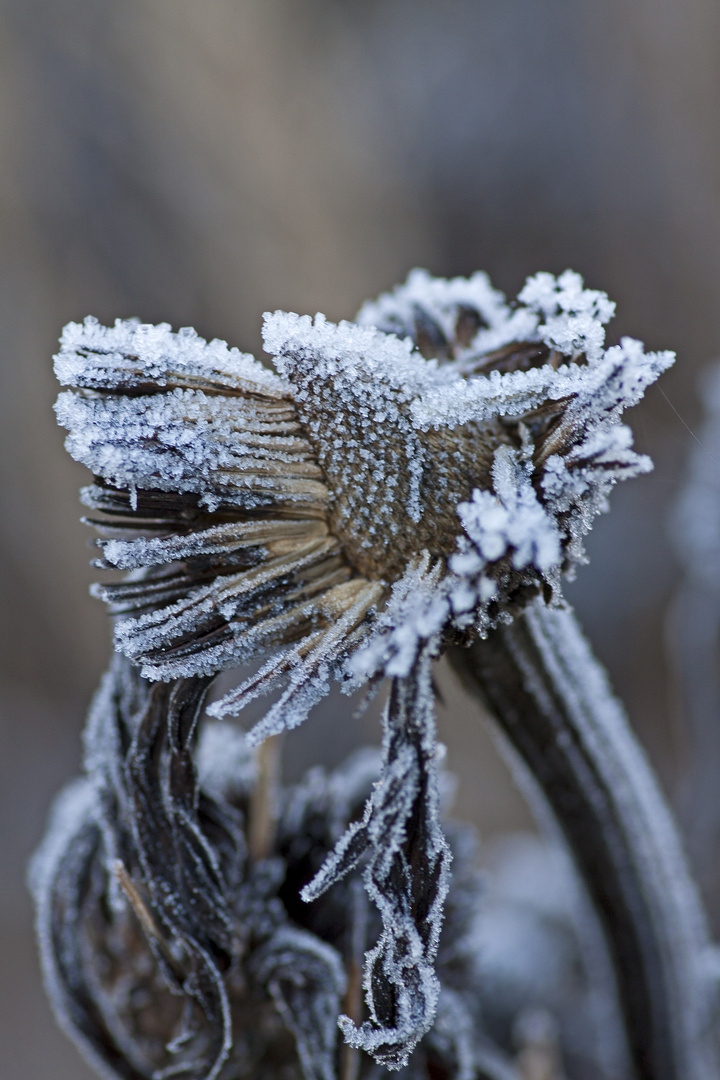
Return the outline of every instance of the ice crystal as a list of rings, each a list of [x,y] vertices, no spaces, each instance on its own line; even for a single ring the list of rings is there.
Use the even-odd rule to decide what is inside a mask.
[[[512,306],[481,274],[446,281],[415,270],[404,285],[364,306],[354,324],[279,312],[265,316],[264,341],[278,374],[217,341],[208,344],[191,332],[120,321],[107,330],[92,320],[66,328],[57,362],[58,378],[69,387],[57,402],[58,419],[69,429],[67,449],[97,477],[82,498],[100,512],[100,567],[130,571],[124,581],[95,587],[116,616],[115,647],[158,684],[135,739],[146,738],[113,788],[119,801],[133,798],[133,852],[162,925],[182,944],[193,970],[179,986],[225,1035],[212,1052],[219,1063],[227,1049],[227,994],[217,969],[237,955],[233,909],[220,884],[220,866],[193,819],[197,806],[172,784],[188,772],[184,754],[194,735],[170,689],[249,662],[256,669],[211,709],[216,716],[238,713],[254,697],[279,690],[278,698],[250,735],[254,742],[299,724],[335,678],[348,690],[391,676],[382,772],[361,819],[351,823],[306,896],[315,896],[364,861],[364,883],[380,914],[379,940],[364,960],[368,1020],[343,1019],[346,1040],[392,1068],[402,1067],[431,1026],[440,998],[434,971],[449,857],[439,824],[429,662],[450,642],[469,642],[522,610],[539,595],[557,603],[562,579],[583,558],[582,539],[616,481],[646,471],[651,463],[633,451],[631,432],[618,420],[672,361],[671,353],[648,354],[631,338],[605,349],[605,328],[615,305],[573,273],[531,277]],[[314,1005],[313,1022],[301,1030],[297,1016],[329,955],[310,947],[296,971],[305,989],[293,989],[286,945],[266,954],[263,978],[304,1062],[325,1060],[318,1046],[331,1004]],[[175,837],[177,861],[152,874],[168,837]],[[175,717],[158,760],[158,714]],[[188,866],[201,885],[195,893],[183,876]]]

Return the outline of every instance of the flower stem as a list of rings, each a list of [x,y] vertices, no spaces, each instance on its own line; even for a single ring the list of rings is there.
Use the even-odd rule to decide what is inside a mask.
[[[630,730],[621,707],[612,694],[606,674],[593,655],[571,611],[535,603],[508,625],[501,626],[466,650],[451,650],[451,661],[467,686],[484,701],[500,728],[532,774],[563,833],[604,930],[615,973],[631,1057],[638,1080],[716,1080],[720,1075],[716,1029],[716,993],[710,973],[711,948],[701,903],[685,861],[675,823],[650,766]]]

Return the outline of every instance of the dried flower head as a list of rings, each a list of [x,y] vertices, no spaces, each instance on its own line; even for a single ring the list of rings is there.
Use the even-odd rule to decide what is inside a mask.
[[[336,677],[346,690],[391,675],[380,780],[302,896],[314,901],[362,864],[365,887],[381,915],[378,943],[365,957],[366,1020],[340,1019],[346,1042],[391,1068],[402,1067],[433,1024],[441,991],[435,968],[451,857],[438,820],[437,758],[430,671],[431,660],[448,641],[472,641],[540,596],[559,603],[560,581],[582,558],[582,538],[617,480],[648,470],[649,461],[631,451],[631,434],[618,418],[672,361],[670,353],[648,354],[631,338],[605,350],[604,327],[614,311],[605,294],[586,289],[576,273],[535,275],[510,307],[481,274],[445,282],[416,270],[400,288],[363,307],[355,324],[281,313],[266,316],[264,341],[278,374],[217,341],[207,344],[192,332],[119,321],[108,330],[91,320],[65,328],[56,369],[67,390],[57,402],[58,419],[69,429],[68,450],[95,473],[96,483],[82,495],[90,508],[103,512],[100,566],[131,571],[125,581],[96,588],[116,617],[115,645],[152,681],[197,680],[246,662],[262,665],[209,711],[217,715],[237,714],[252,697],[285,687],[250,737],[255,742],[298,724]],[[195,997],[216,993],[200,973],[212,946],[194,927],[203,950],[192,977]],[[194,889],[172,885],[153,899],[172,908],[179,890],[192,911]],[[191,864],[204,880],[202,861]]]
[[[603,329],[615,306],[573,273],[532,277],[511,307],[482,274],[446,282],[415,270],[403,286],[362,308],[357,323],[330,324],[321,316],[267,315],[264,338],[279,375],[218,341],[207,344],[193,332],[120,321],[107,330],[91,319],[66,327],[55,368],[61,382],[74,388],[60,396],[56,409],[71,455],[94,471],[97,483],[83,492],[85,504],[103,513],[100,566],[132,571],[125,582],[96,587],[116,616],[116,646],[154,680],[209,674],[273,653],[271,662],[216,708],[218,714],[237,713],[250,697],[289,684],[262,731],[299,722],[333,676],[357,682],[360,673],[407,674],[426,641],[480,633],[539,593],[558,595],[559,581],[582,557],[582,538],[615,481],[648,470],[649,460],[631,451],[631,434],[618,417],[673,360],[671,353],[648,353],[632,338],[605,350]],[[359,646],[370,647],[372,660],[353,661]]]

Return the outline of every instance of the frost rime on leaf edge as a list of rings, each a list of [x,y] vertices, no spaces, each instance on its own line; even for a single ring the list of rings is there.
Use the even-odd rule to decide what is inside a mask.
[[[411,1052],[434,1021],[440,988],[433,964],[437,952],[445,897],[448,889],[451,854],[440,826],[436,742],[430,666],[430,649],[424,650],[405,679],[394,679],[384,717],[383,769],[360,821],[347,830],[315,879],[301,893],[306,901],[316,898],[367,858],[363,876],[367,893],[379,908],[383,929],[377,945],[366,954],[364,984],[370,1019],[358,1027],[345,1015],[338,1022],[349,1046],[364,1050],[392,1070],[404,1067]]]

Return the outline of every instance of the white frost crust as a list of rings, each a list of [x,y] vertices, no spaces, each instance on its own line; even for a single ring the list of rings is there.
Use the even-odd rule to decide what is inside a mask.
[[[487,275],[480,270],[468,278],[457,277],[452,279],[434,278],[424,269],[411,270],[405,283],[371,301],[365,302],[355,319],[361,326],[371,326],[403,336],[411,332],[418,310],[430,315],[450,341],[453,337],[458,310],[468,308],[477,312],[486,325],[481,327],[463,354],[495,349],[514,340],[522,340],[534,336],[538,323],[537,317],[525,308],[514,310],[510,308],[503,293],[493,288]]]
[[[241,413],[252,415],[252,406],[240,407],[236,398],[206,395],[202,390],[175,389],[164,394],[134,397],[118,396],[87,397],[68,391],[61,393],[55,406],[58,422],[69,430],[66,447],[73,458],[118,487],[198,493],[213,501],[213,491],[251,502],[270,492],[294,498],[296,488],[307,489],[307,480],[300,485],[294,477],[281,475],[280,462],[302,466],[309,455],[309,446],[298,447],[296,453],[289,452],[288,440],[278,440],[282,445],[277,449],[270,435],[264,440],[246,434]]]
[[[603,292],[584,288],[583,278],[575,272],[567,270],[556,279],[552,274],[541,272],[529,278],[517,300],[544,318],[545,322],[539,326],[538,332],[540,339],[564,353],[584,352],[591,363],[601,356],[605,337],[603,327],[614,315],[616,305]]]
[[[379,532],[386,542],[396,528],[395,514],[397,475],[408,474],[407,511],[412,521],[419,522],[424,514],[421,492],[426,452],[404,407],[425,391],[453,378],[450,370],[413,352],[412,341],[347,322],[332,324],[319,314],[313,318],[275,311],[264,316],[264,342],[279,371],[291,380],[300,415],[307,406],[305,421],[309,437],[315,440],[335,498],[346,501],[348,514],[362,521],[368,538],[375,540]],[[388,448],[382,434],[385,427],[403,448],[390,463],[388,459]],[[360,490],[363,504],[366,498],[372,501],[372,513],[355,501],[358,497],[358,468],[362,469]],[[349,451],[347,462],[337,465],[344,448]]]
[[[451,614],[445,582],[442,577],[442,568],[438,565],[431,567],[429,557],[426,551],[417,564],[409,569],[393,587],[387,605],[376,620],[370,636],[349,657],[344,668],[348,681],[344,688],[347,692],[351,692],[379,672],[389,676],[404,677],[410,673],[424,644],[438,635]]]
[[[582,277],[573,271],[567,271],[557,278],[548,273],[539,273],[528,279],[518,298],[518,306],[510,307],[502,293],[492,288],[486,274],[479,272],[469,278],[435,279],[425,270],[416,269],[410,273],[405,283],[362,306],[356,320],[363,325],[372,325],[404,336],[412,333],[418,317],[430,318],[449,341],[453,340],[458,315],[464,308],[475,312],[483,324],[470,343],[454,357],[461,367],[467,357],[494,350],[514,341],[542,341],[568,356],[583,352],[591,363],[601,356],[605,337],[604,326],[614,314],[615,304],[602,292],[585,288]]]
[[[624,409],[637,403],[649,385],[675,361],[672,352],[645,353],[641,342],[625,336],[619,344],[594,357],[586,365],[566,364],[555,369],[549,364],[539,368],[502,374],[494,370],[489,376],[476,375],[468,379],[458,379],[446,386],[435,388],[412,404],[413,419],[420,429],[460,426],[471,421],[481,422],[497,416],[519,416],[549,401],[577,398],[586,410],[582,418],[584,422],[614,419]]]
[[[96,389],[111,389],[120,385],[129,386],[151,382],[161,387],[166,386],[173,376],[198,378],[224,389],[263,393],[270,397],[285,398],[290,394],[286,383],[252,357],[218,339],[207,342],[190,327],[182,328],[173,334],[169,324],[150,325],[134,319],[116,321],[113,327],[104,327],[91,315],[81,323],[70,323],[64,328],[60,341],[61,348],[55,359],[55,373],[62,385]]]
[[[344,387],[353,397],[354,406],[358,380],[362,381],[370,400],[382,393],[389,386],[406,391],[408,398],[447,380],[447,373],[433,361],[427,361],[414,352],[412,341],[347,321],[334,324],[319,313],[313,319],[308,315],[277,311],[264,314],[263,340],[266,351],[274,357],[276,366],[283,375],[304,362],[310,362],[317,380],[332,379],[335,387]],[[295,398],[302,400],[304,390],[295,388]]]
[[[519,570],[531,564],[544,574],[548,574],[559,567],[562,558],[561,537],[557,524],[540,503],[532,486],[527,467],[523,468],[519,452],[503,445],[496,451],[493,471],[494,493],[475,489],[471,502],[459,504],[458,511],[465,532],[486,564],[493,562],[510,553],[513,566]]]
[[[557,370],[546,365],[526,371],[516,371],[503,374],[493,370],[488,376],[476,375],[470,379],[460,378],[447,386],[433,390],[412,404],[412,414],[416,425],[422,430],[459,426],[472,421],[481,422],[499,415],[510,417],[519,416],[537,407],[547,400],[559,400],[577,392],[582,381],[580,369],[566,364]]]
[[[487,629],[489,604],[502,605],[492,565],[501,560],[556,587],[561,569],[582,558],[581,541],[615,481],[647,470],[651,463],[633,452],[631,434],[618,418],[673,361],[672,353],[644,353],[642,344],[629,338],[604,351],[604,326],[615,309],[604,293],[586,289],[577,273],[530,277],[513,309],[481,273],[467,279],[434,280],[424,271],[414,271],[404,285],[361,309],[360,321],[394,325],[403,333],[420,310],[451,335],[463,308],[473,309],[484,323],[464,356],[504,339],[546,341],[569,362],[507,373],[472,374],[459,379],[463,358],[444,364],[422,358],[409,339],[368,326],[278,312],[265,316],[264,341],[285,381],[221,342],[206,343],[192,332],[119,321],[107,330],[92,320],[66,327],[57,364],[59,377],[84,389],[60,395],[57,418],[70,429],[68,447],[75,458],[120,488],[192,492],[211,510],[221,505],[253,510],[281,497],[287,503],[320,502],[343,495],[356,515],[357,472],[343,466],[343,448],[351,444],[373,484],[366,534],[393,543],[397,475],[409,474],[408,514],[414,522],[422,518],[421,484],[427,451],[419,431],[522,415],[550,401],[563,402],[558,447],[530,477],[531,430],[518,426],[524,449],[496,451],[491,491],[476,490],[459,508],[457,548],[446,569],[422,558],[400,578],[369,636],[354,611],[331,633],[287,650],[278,666],[291,683],[254,737],[297,724],[340,672],[350,687],[378,674],[406,677],[424,643],[439,639],[445,627]],[[157,679],[213,670],[263,656],[296,619],[310,620],[318,607],[310,599],[255,626],[239,598],[259,576],[255,571],[229,576],[153,613],[123,619],[117,627],[117,646],[131,658],[164,648],[218,611],[230,622],[231,638],[209,644],[194,657],[145,664],[144,676]],[[264,525],[245,524],[241,532],[229,524],[181,536],[101,540],[106,563],[130,570],[262,542]],[[313,409],[308,408],[307,439],[284,414],[319,392],[330,416],[315,430]],[[261,680],[252,680],[215,706],[217,713],[233,713],[275,679],[269,666]],[[321,482],[311,443],[326,440],[339,460],[331,491]],[[402,450],[389,457],[383,437],[384,425],[402,437]],[[353,425],[333,430],[332,417],[348,413]]]

